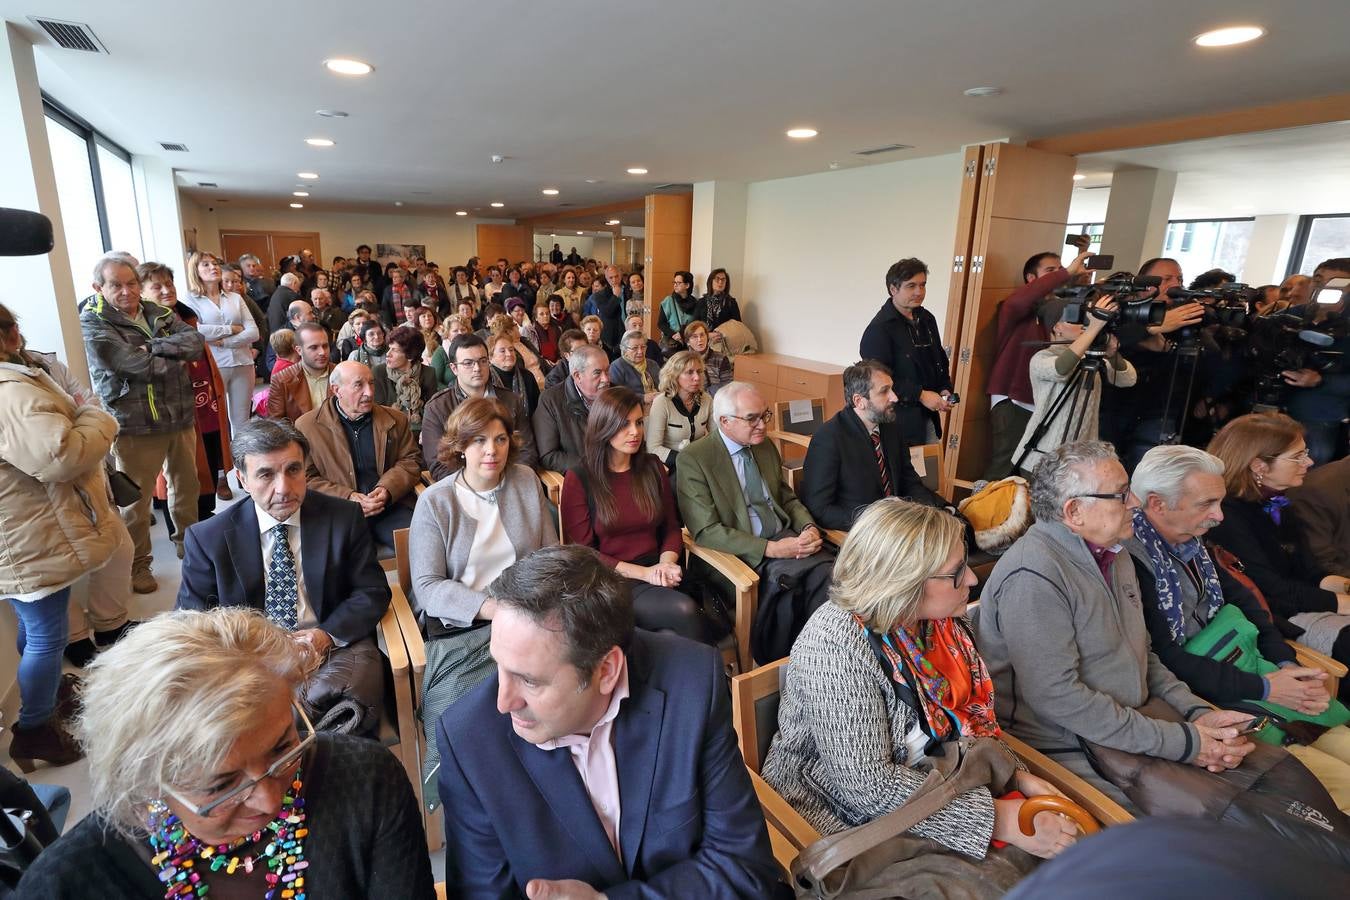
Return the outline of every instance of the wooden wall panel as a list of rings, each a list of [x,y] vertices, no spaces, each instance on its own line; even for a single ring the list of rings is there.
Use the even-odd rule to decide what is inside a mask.
[[[533,231],[528,225],[477,224],[476,229],[476,254],[480,259],[480,266],[485,272],[487,265],[494,264],[497,258],[503,257],[514,263],[533,259]]]
[[[966,147],[962,172],[961,191],[957,230],[952,257],[946,320],[942,335],[945,348],[954,367],[957,349],[961,346],[961,331],[963,323],[963,299],[966,293],[971,270],[970,261],[975,234],[978,224],[976,215],[978,192],[981,182],[980,173],[984,152],[983,144]]]
[[[657,309],[660,303],[671,291],[674,272],[689,269],[690,261],[692,225],[692,194],[651,194],[645,199],[644,278],[647,309],[644,319],[644,327],[648,335],[655,338],[659,336]]]

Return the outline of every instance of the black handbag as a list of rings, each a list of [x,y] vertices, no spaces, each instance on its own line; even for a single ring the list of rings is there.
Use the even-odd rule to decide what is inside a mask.
[[[128,507],[141,500],[143,495],[140,485],[126,473],[114,467],[110,461],[105,460],[105,468],[110,490],[115,504],[120,508]]]

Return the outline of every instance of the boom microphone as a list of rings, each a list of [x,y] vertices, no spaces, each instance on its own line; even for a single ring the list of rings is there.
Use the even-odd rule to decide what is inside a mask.
[[[52,224],[49,218],[41,213],[25,210],[6,208],[0,208],[0,256],[30,256],[50,253],[54,246],[54,237]]]

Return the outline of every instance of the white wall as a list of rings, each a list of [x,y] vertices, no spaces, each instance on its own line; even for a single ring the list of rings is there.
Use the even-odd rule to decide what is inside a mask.
[[[1299,215],[1255,215],[1242,278],[1248,285],[1278,284],[1283,281],[1298,222]]]
[[[558,243],[565,257],[573,246],[583,259],[592,258],[595,239],[590,236],[577,236],[572,232],[562,231],[556,233],[556,237],[551,237],[552,232],[548,233],[537,232],[534,236],[534,243],[544,251],[544,260],[552,249],[553,243]],[[607,260],[609,249],[609,239],[605,238],[604,247]]]
[[[887,268],[902,257],[915,256],[930,264],[926,305],[942,325],[945,316],[951,256],[958,211],[962,154],[954,154],[749,184],[745,244],[745,278],[732,285],[747,324],[757,335],[762,351],[788,354],[845,365],[856,360],[862,331],[887,297],[883,282]]]
[[[363,243],[374,246],[378,243],[414,243],[426,245],[428,260],[438,263],[443,273],[474,255],[476,243],[475,219],[458,217],[450,213],[427,215],[403,214],[394,215],[378,214],[313,212],[304,210],[250,208],[224,204],[216,205],[214,215],[188,198],[182,197],[183,228],[198,227],[198,248],[220,251],[220,230],[308,231],[320,233],[320,251],[325,265],[336,255],[354,256],[356,247]]]

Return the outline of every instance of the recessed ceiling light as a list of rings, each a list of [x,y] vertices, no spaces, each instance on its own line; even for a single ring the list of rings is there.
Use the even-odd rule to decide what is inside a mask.
[[[397,207],[401,207],[404,205],[403,201],[395,201],[394,204]]]
[[[785,133],[788,137],[796,139],[807,139],[812,138],[818,135],[818,130],[806,127],[791,128]]]
[[[576,234],[578,235],[582,235],[585,233],[582,231],[577,231]]]
[[[552,196],[559,194],[559,190],[555,188],[546,188],[542,190],[541,194]]]
[[[319,178],[318,173],[308,172],[299,172],[296,177],[307,180],[315,180]]]
[[[350,114],[342,110],[327,109],[316,110],[316,115],[329,118],[347,118]]]
[[[455,216],[467,216],[468,212],[463,210],[459,210],[455,212]]]
[[[595,184],[602,183],[604,179],[592,178],[585,179],[585,183],[590,184]]]
[[[613,219],[606,222],[607,225],[617,225],[621,224],[620,219]]]
[[[1087,176],[1085,174],[1077,173],[1072,176],[1074,181],[1080,181],[1085,180]]]
[[[648,173],[648,170],[646,168],[636,167],[631,167],[626,170],[628,174],[633,175],[644,175]]]
[[[1003,93],[1003,88],[992,86],[981,86],[965,90],[964,95],[969,97],[978,98],[997,96]]]
[[[327,138],[319,138],[309,138],[304,141],[309,145],[315,147],[329,147],[334,146],[334,141]]]
[[[304,207],[304,204],[295,202],[289,204],[290,207],[294,209],[300,209]]]
[[[338,74],[355,76],[366,75],[373,71],[373,66],[367,63],[358,60],[345,58],[333,58],[324,61],[324,66],[331,71]]]
[[[504,202],[490,202],[490,206],[494,208],[500,208],[504,207]]]
[[[1246,43],[1264,36],[1266,32],[1264,28],[1257,26],[1234,26],[1209,31],[1196,36],[1193,40],[1196,45],[1203,47],[1226,47]]]
[[[292,196],[299,197],[306,197],[310,196],[309,191],[294,191]]]

